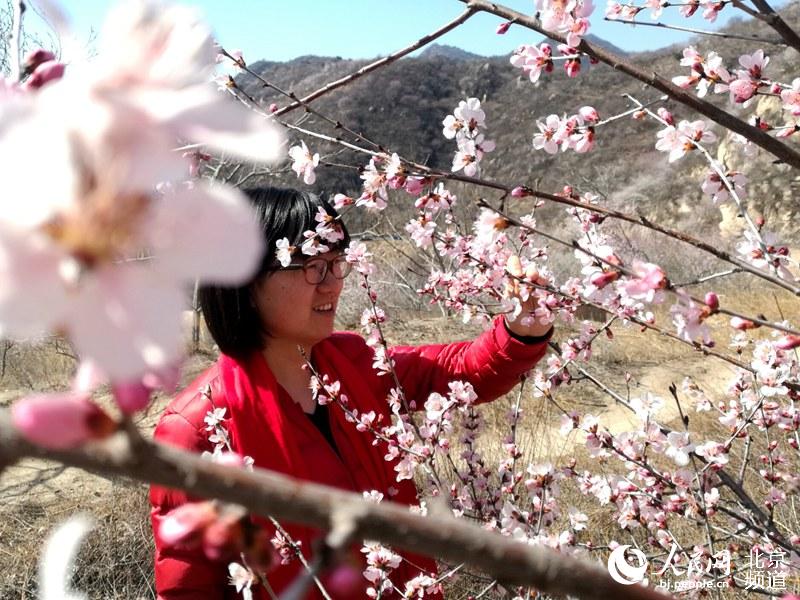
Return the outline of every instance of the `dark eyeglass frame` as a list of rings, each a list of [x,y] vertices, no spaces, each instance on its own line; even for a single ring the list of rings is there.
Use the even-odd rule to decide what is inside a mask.
[[[286,266],[276,266],[268,268],[267,270],[273,272],[296,270],[303,270],[306,282],[312,285],[318,285],[324,281],[329,271],[337,279],[344,279],[349,275],[352,270],[352,264],[347,261],[344,254],[340,254],[330,259],[326,259],[321,257],[310,257],[302,262],[302,264],[292,263]],[[320,276],[320,271],[314,268],[315,263],[323,265]],[[333,265],[338,265],[341,275],[337,275]]]

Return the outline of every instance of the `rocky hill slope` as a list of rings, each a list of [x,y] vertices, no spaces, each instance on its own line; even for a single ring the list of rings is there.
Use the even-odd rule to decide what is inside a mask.
[[[551,113],[570,114],[585,104],[596,106],[602,118],[621,112],[631,105],[623,96],[627,92],[646,102],[659,97],[656,92],[605,65],[584,65],[579,77],[569,81],[558,62],[554,73],[533,84],[509,63],[508,56],[487,58],[440,46],[431,48],[418,57],[403,59],[313,103],[316,108],[402,156],[448,170],[456,145],[442,136],[441,120],[466,96],[480,98],[487,113],[488,137],[497,141],[497,149],[483,161],[483,177],[514,184],[538,185],[542,189],[555,192],[567,184],[604,195],[611,206],[642,214],[706,236],[726,238],[738,227],[737,219],[729,214],[722,232],[719,228],[719,211],[700,191],[706,168],[700,156],[689,156],[672,164],[654,147],[659,124],[626,118],[597,130],[597,148],[585,156],[571,152],[549,155],[530,146],[536,121]],[[744,165],[742,159],[730,159],[731,165],[748,173],[751,207],[766,217],[771,227],[791,237],[800,213],[800,174],[786,167],[769,165],[772,158],[763,154]],[[301,96],[364,65],[366,61],[307,56],[283,63],[260,61],[250,66],[269,80]],[[323,161],[351,167],[320,166],[315,191],[354,193],[361,186],[357,166],[365,164],[366,157],[304,137],[311,148],[324,156]],[[689,73],[679,62],[684,43],[652,52],[629,54],[629,58],[668,77]],[[760,47],[742,40],[701,37],[692,42],[702,53],[714,49],[733,69],[740,54]],[[799,75],[796,51],[768,44],[764,48],[771,58],[766,75],[785,82]],[[251,96],[281,105],[286,101],[248,75],[241,75],[238,82]],[[759,22],[736,20],[725,31],[775,39],[775,34]],[[330,126],[298,111],[289,115],[293,123],[302,117],[303,127],[330,133]],[[407,196],[399,195],[387,214],[402,218],[414,210]],[[781,11],[789,24],[800,24],[800,3],[794,2]],[[778,115],[775,99],[765,99],[756,110],[768,117]],[[304,185],[285,169],[277,180],[286,185]],[[699,118],[682,107],[667,104],[679,118]],[[370,216],[356,216],[355,229],[375,225]],[[751,111],[731,108],[725,95],[711,100],[745,116]],[[490,190],[469,189],[465,201],[485,192],[491,199]],[[554,207],[549,209],[551,219],[562,220],[564,211]],[[619,35],[625,35],[625,25],[619,25]]]

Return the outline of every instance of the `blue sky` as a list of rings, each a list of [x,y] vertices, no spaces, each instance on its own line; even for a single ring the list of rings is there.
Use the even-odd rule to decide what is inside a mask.
[[[456,0],[187,0],[181,3],[200,7],[225,47],[242,49],[247,61],[262,59],[283,61],[307,54],[353,58],[370,58],[386,54],[405,46],[454,18],[463,11],[464,5]],[[519,44],[539,41],[540,35],[520,27],[514,27],[503,37],[493,32],[500,20],[492,15],[480,14],[473,17],[467,24],[439,39],[438,43],[453,45],[481,55],[509,54]],[[595,0],[597,7],[592,18],[592,32],[629,51],[653,49],[685,40],[690,34],[647,27],[633,27],[603,21],[604,0]],[[91,29],[98,29],[105,13],[114,0],[81,0],[63,3],[72,18],[74,27],[82,39],[88,39]],[[666,10],[662,20],[700,29],[717,27],[739,12],[727,7],[716,24],[707,23],[697,14],[692,19],[670,18]],[[533,12],[534,0],[504,0],[503,4],[526,13]],[[642,11],[640,19],[649,20],[649,11]]]

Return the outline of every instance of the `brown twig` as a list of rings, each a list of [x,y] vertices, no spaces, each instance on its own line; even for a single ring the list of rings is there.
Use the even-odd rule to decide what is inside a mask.
[[[369,73],[394,62],[400,58],[424,46],[464,23],[479,10],[469,7],[466,11],[442,27],[418,40],[412,44],[385,57],[371,63],[344,77],[329,83],[315,91],[280,109],[273,114],[278,117],[307,104],[312,101]]]
[[[648,72],[644,69],[596,44],[583,39],[576,49],[668,95],[678,102],[698,112],[722,126],[743,136],[789,165],[800,169],[800,152],[767,134],[767,133],[681,88],[654,72]],[[477,10],[494,14],[517,24],[533,30],[562,43],[566,43],[566,35],[544,29],[537,19],[496,3],[485,0],[458,0]]]
[[[690,28],[667,24],[660,22],[651,22],[631,20],[610,19],[606,16],[605,21],[616,22],[622,24],[628,24],[638,26],[644,26],[661,28],[686,32],[708,36],[718,37],[722,38],[743,40],[767,44],[785,46],[789,45],[785,41],[777,39],[770,39],[760,38],[755,35],[741,35]]]
[[[376,504],[364,501],[361,495],[298,480],[279,474],[258,469],[251,471],[226,467],[174,448],[147,441],[136,455],[122,432],[78,450],[46,450],[30,444],[20,437],[12,425],[9,412],[3,409],[0,413],[0,457],[12,461],[31,456],[51,459],[95,473],[118,475],[190,492],[194,496],[219,499],[241,505],[254,513],[323,529],[331,529],[333,514],[343,506],[352,506],[353,539],[370,539],[455,563],[463,562],[512,584],[533,586],[545,593],[570,595],[582,598],[613,598],[637,600],[664,600],[664,596],[655,591],[638,585],[626,586],[616,583],[602,567],[559,554],[544,548],[520,543],[461,520],[437,515],[436,520],[411,513],[407,507],[389,502]]]

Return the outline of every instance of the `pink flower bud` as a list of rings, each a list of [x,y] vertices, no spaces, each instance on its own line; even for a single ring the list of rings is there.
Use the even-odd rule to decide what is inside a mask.
[[[269,111],[270,113],[274,113],[277,112],[278,108],[278,107],[277,103],[274,103],[274,102],[269,105]]]
[[[502,35],[506,33],[509,29],[512,23],[510,22],[506,22],[499,24],[496,30],[496,34]]]
[[[764,219],[763,215],[758,215],[755,220],[756,225],[759,229],[764,226],[765,222],[765,217]]]
[[[124,414],[129,415],[134,413],[147,407],[150,401],[151,389],[139,381],[126,383],[112,385],[112,391],[115,399],[120,409]]]
[[[147,372],[142,378],[142,384],[151,390],[162,390],[168,393],[174,393],[180,381],[180,366],[176,365],[170,365],[156,370]]]
[[[738,330],[746,330],[755,329],[761,326],[752,321],[748,320],[738,317],[732,317],[730,323],[731,327]]]
[[[404,188],[407,193],[411,195],[418,195],[424,190],[425,179],[420,177],[409,177],[405,179],[405,184]]]
[[[364,580],[360,571],[352,566],[347,564],[343,564],[334,568],[326,574],[321,577],[325,589],[331,592],[331,596],[335,598],[347,598],[363,596]]]
[[[790,334],[783,337],[776,341],[774,344],[775,347],[782,350],[791,350],[795,348],[800,347],[800,336]]]
[[[511,196],[517,198],[522,198],[531,195],[532,191],[528,187],[522,186],[517,186],[512,189],[510,193]]]
[[[23,63],[23,68],[25,73],[31,73],[39,66],[44,63],[55,60],[55,55],[51,52],[41,48],[39,48],[28,53],[25,57]]]
[[[637,111],[632,114],[632,118],[635,120],[644,120],[647,115],[646,111],[642,110],[638,110],[640,111]]]
[[[705,296],[704,301],[708,308],[714,313],[719,309],[719,300],[717,294],[713,292],[708,292]]]
[[[49,61],[39,65],[25,82],[24,87],[29,90],[39,89],[48,83],[59,79],[63,76],[65,69],[65,64],[54,61]]]
[[[564,65],[565,71],[568,77],[572,78],[577,77],[580,71],[581,65],[580,60],[567,60]]]
[[[601,289],[619,278],[619,272],[615,271],[605,271],[596,273],[590,277],[590,282],[598,288]]]
[[[160,523],[156,534],[161,541],[168,546],[196,547],[202,539],[204,530],[217,519],[218,513],[214,504],[210,502],[198,502],[184,504],[169,512]]]
[[[665,121],[667,125],[674,125],[674,118],[671,112],[661,106],[657,111],[658,116]]]
[[[18,401],[12,406],[12,421],[21,435],[30,442],[46,448],[55,449],[67,449],[77,447],[92,439],[101,439],[108,436],[116,430],[116,423],[104,412],[86,397],[72,393],[31,395]]]
[[[594,107],[588,106],[584,106],[579,109],[579,113],[586,123],[596,123],[600,120],[599,115],[597,111]]]

